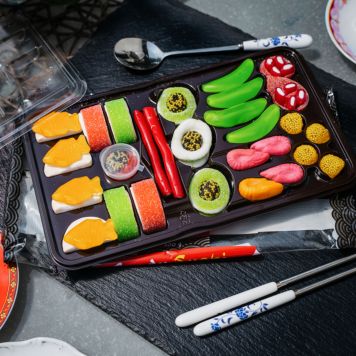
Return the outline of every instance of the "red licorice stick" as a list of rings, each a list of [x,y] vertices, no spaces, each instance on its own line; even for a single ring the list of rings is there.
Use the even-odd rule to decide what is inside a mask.
[[[168,179],[164,170],[161,164],[160,157],[154,141],[152,135],[151,131],[145,118],[143,114],[139,111],[135,110],[133,115],[135,123],[140,133],[142,140],[150,159],[153,170],[155,181],[157,185],[159,190],[163,196],[168,196],[172,194],[172,191]]]
[[[183,198],[185,195],[185,193],[178,170],[175,161],[174,157],[168,144],[165,135],[154,107],[144,107],[143,112],[152,132],[154,139],[161,154],[166,173],[173,193],[173,197],[178,198]]]
[[[209,260],[232,258],[246,256],[251,256],[259,254],[257,250],[256,246],[213,246],[211,247],[201,247],[178,250],[169,250],[151,253],[143,255],[105,263],[99,265],[96,267],[114,267],[135,266],[168,263],[187,262],[203,260]]]

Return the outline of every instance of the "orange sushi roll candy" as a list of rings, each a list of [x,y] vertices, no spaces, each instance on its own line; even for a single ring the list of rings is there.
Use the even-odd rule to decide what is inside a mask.
[[[159,194],[155,183],[153,179],[146,179],[132,184],[130,188],[133,199],[141,222],[144,233],[151,233],[160,230],[164,229],[166,226],[166,219],[165,215]]]
[[[93,152],[99,151],[108,146],[111,145],[111,142],[103,111],[101,105],[97,103],[97,105],[92,106],[82,109],[79,114],[79,120],[86,138],[90,147]]]

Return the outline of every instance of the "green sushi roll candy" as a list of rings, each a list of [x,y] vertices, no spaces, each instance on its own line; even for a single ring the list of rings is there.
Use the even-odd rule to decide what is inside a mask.
[[[219,171],[219,170],[211,168],[203,168],[195,173],[190,183],[189,190],[189,198],[193,207],[202,213],[210,215],[219,213],[225,209],[229,202],[230,198],[230,189],[229,184],[224,174]]]
[[[110,125],[114,138],[116,143],[127,143],[129,144],[137,141],[137,136],[133,124],[130,112],[125,99],[122,98],[106,102],[104,106]]]
[[[135,238],[139,235],[139,230],[134,213],[131,200],[128,193],[124,187],[116,188],[104,191],[104,199],[111,218],[113,222],[115,230],[117,233],[119,242],[129,240]]]
[[[187,119],[192,118],[195,112],[197,107],[195,98],[191,91],[187,88],[183,87],[169,87],[171,88],[164,89],[162,93],[159,98],[157,105],[157,111],[163,118],[176,124],[178,124]]]

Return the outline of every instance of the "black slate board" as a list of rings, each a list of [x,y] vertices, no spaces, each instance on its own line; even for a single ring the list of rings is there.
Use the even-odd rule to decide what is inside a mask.
[[[170,354],[189,355],[267,355],[271,354],[292,355],[350,355],[355,353],[356,341],[354,336],[356,291],[354,277],[305,297],[289,305],[211,337],[200,339],[193,336],[191,329],[180,330],[174,326],[174,318],[180,313],[204,304],[273,280],[278,280],[342,256],[341,251],[308,251],[310,252],[278,253],[259,258],[234,261],[140,268],[101,270],[90,270],[69,273],[52,269],[55,277],[106,312]],[[167,60],[158,71],[143,75],[131,73],[117,64],[112,54],[113,44],[120,38],[128,36],[141,36],[159,42],[163,49],[204,47],[235,43],[252,37],[211,17],[199,13],[176,1],[130,0],[108,18],[90,42],[74,57],[73,62],[87,81],[92,92],[97,93],[110,89],[148,81],[186,70],[233,58],[235,55],[218,55],[202,57],[178,58]],[[354,124],[356,88],[312,66],[315,77],[323,87],[333,86],[337,93],[341,124],[349,142],[356,152],[356,128]]]

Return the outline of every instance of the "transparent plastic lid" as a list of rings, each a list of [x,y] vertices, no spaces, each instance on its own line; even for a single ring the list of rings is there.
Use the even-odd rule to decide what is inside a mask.
[[[57,53],[53,51],[43,39],[30,25],[23,17],[0,16],[0,148],[29,131],[36,120],[52,111],[62,111],[81,99],[86,91],[86,83],[80,77],[76,70]]]

